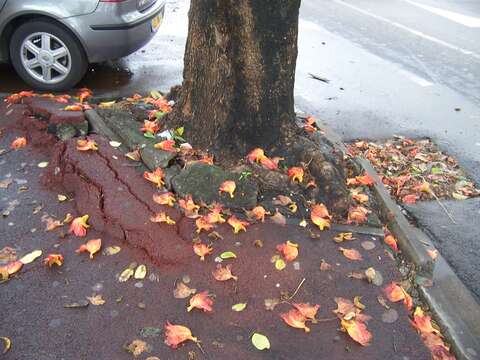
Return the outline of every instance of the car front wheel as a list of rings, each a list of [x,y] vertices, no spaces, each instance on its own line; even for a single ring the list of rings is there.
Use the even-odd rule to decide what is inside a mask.
[[[18,27],[12,36],[10,44],[10,54],[13,66],[23,80],[36,89],[50,91],[59,91],[66,90],[76,85],[83,77],[87,69],[88,63],[83,49],[76,38],[67,30],[61,26],[46,20],[33,20],[25,23]]]

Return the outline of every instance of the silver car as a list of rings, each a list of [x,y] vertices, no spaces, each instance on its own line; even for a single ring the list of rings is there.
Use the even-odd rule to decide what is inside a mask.
[[[76,85],[82,78],[87,70],[88,64],[119,58],[130,54],[142,47],[153,38],[163,19],[166,0],[0,0],[0,61],[11,63],[21,78],[36,89],[51,91],[66,90]]]

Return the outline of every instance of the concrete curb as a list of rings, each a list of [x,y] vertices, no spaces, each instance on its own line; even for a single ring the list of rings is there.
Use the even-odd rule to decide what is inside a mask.
[[[480,359],[480,306],[469,290],[457,276],[444,258],[440,254],[434,262],[427,253],[427,249],[435,249],[429,237],[419,229],[410,224],[395,201],[391,198],[389,193],[381,181],[379,176],[369,161],[362,158],[353,158],[357,169],[370,175],[375,181],[372,191],[379,209],[382,220],[388,224],[389,229],[398,240],[399,246],[406,258],[414,264],[418,273],[432,281],[433,285],[429,286],[419,284],[418,289],[423,299],[430,307],[446,338],[450,343],[457,359],[468,360]],[[346,155],[347,150],[340,136],[330,129],[321,126],[328,140]]]
[[[470,292],[441,255],[440,254],[434,262],[425,250],[434,248],[433,244],[425,233],[411,225],[401,211],[399,207],[390,196],[370,162],[365,159],[358,158],[354,159],[364,171],[375,179],[375,183],[372,188],[383,219],[386,221],[390,230],[398,240],[401,249],[406,258],[416,265],[418,273],[431,279],[434,285],[430,287],[419,284],[418,288],[422,297],[430,306],[437,320],[444,330],[444,334],[451,343],[453,350],[459,359],[471,360],[480,358],[480,306]]]

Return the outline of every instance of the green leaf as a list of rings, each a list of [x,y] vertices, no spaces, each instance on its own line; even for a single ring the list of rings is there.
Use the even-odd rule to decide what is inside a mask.
[[[176,134],[180,135],[178,136],[183,136],[184,132],[184,127],[180,127],[175,130]]]
[[[176,142],[185,143],[186,141],[183,137],[179,136],[174,134],[175,135],[172,135],[173,138]]]
[[[148,337],[155,337],[161,334],[162,333],[162,329],[154,327],[145,327],[140,330],[140,335],[145,338]]]
[[[243,311],[247,306],[247,303],[240,303],[236,304],[232,306],[232,310],[239,312]]]
[[[464,200],[468,199],[468,197],[464,195],[457,192],[452,192],[452,197],[457,200]]]
[[[153,99],[158,99],[162,97],[162,95],[157,91],[151,91],[150,93],[151,97],[155,98]]]
[[[284,260],[283,259],[279,259],[275,261],[275,268],[280,271],[284,269],[286,266],[286,264]]]
[[[161,119],[166,113],[165,113],[161,111],[156,111],[155,116],[157,120]]]
[[[254,333],[251,339],[252,343],[255,347],[256,349],[261,350],[270,349],[270,344],[269,340],[266,336],[259,333]]]
[[[222,252],[224,253],[220,254],[220,258],[225,259],[237,258],[236,254],[230,251],[226,251],[228,252]]]
[[[433,174],[442,174],[443,172],[443,170],[441,168],[437,167],[432,167],[431,172]]]
[[[146,132],[145,134],[144,132],[144,137],[148,138],[155,139],[155,136],[150,132]]]

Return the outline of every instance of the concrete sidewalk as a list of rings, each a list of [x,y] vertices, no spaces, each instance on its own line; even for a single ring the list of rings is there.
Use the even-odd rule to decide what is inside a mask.
[[[193,252],[179,255],[186,260],[181,263],[155,265],[144,251],[92,229],[85,239],[67,235],[65,226],[52,232],[44,232],[43,214],[61,219],[69,212],[77,217],[77,202],[83,194],[66,194],[74,200],[58,202],[56,192],[41,186],[40,178],[48,169],[38,168],[38,163],[51,160],[48,154],[28,145],[26,149],[2,155],[0,159],[2,178],[11,178],[14,182],[6,189],[1,189],[0,208],[10,207],[9,215],[0,219],[0,247],[12,246],[20,256],[36,249],[42,249],[44,253],[59,252],[65,256],[65,264],[58,270],[45,268],[39,260],[25,267],[8,282],[1,284],[0,299],[3,315],[0,327],[0,335],[12,339],[12,349],[5,355],[4,359],[131,359],[132,355],[123,350],[123,346],[135,339],[146,341],[149,346],[148,355],[166,359],[204,358],[209,359],[430,359],[430,354],[409,322],[407,310],[402,303],[388,303],[389,311],[376,299],[392,280],[401,280],[393,260],[386,254],[381,238],[354,233],[355,241],[339,244],[331,240],[337,233],[332,231],[316,232],[320,238],[312,238],[307,230],[296,226],[281,227],[270,222],[250,226],[246,232],[234,236],[230,227],[222,226],[216,230],[224,238],[213,241],[214,252],[202,263]],[[339,331],[340,323],[332,312],[336,307],[334,296],[352,299],[361,295],[361,301],[367,308],[362,312],[372,317],[367,326],[373,335],[371,346],[363,347],[354,342],[344,333]],[[318,324],[311,324],[311,334],[286,326],[279,314],[288,311],[291,305],[281,303],[272,311],[265,309],[265,300],[293,294],[302,279],[306,279],[291,301],[321,304],[317,317],[323,320]],[[213,313],[207,314],[195,310],[190,313],[186,311],[187,300],[175,299],[172,292],[175,283],[182,279],[198,291],[207,290],[215,296]],[[187,326],[202,342],[205,355],[192,342],[177,350],[170,349],[163,342],[163,327],[166,321]],[[299,243],[299,258],[279,272],[270,260],[276,253],[275,246],[287,240]],[[84,254],[75,254],[75,249],[87,239],[102,238],[104,247],[118,245],[122,250],[116,255],[108,256],[97,254],[92,261]],[[220,253],[233,250],[238,258],[223,261],[221,265],[230,264],[239,281],[218,282],[212,278]],[[148,272],[145,280],[130,280],[124,283],[118,282],[118,275],[133,262],[146,264]],[[362,271],[371,266],[383,277],[379,286],[349,277],[349,273]],[[83,301],[94,293],[101,294],[106,301],[105,305],[80,308],[64,308],[66,304]],[[251,345],[250,336],[256,330],[270,338],[271,350],[260,352]],[[339,250],[340,246],[357,249],[363,257],[363,261],[352,261],[345,258]],[[8,130],[0,139],[0,148],[6,148],[15,137],[23,134],[17,130]],[[184,242],[190,247],[189,240],[195,237],[192,220],[183,229]],[[230,306],[242,302],[249,304],[243,312],[233,312]],[[321,260],[331,264],[332,270],[320,271]],[[207,243],[213,240],[202,233],[202,242]],[[263,248],[255,247],[254,240],[262,240]],[[159,231],[158,244],[167,243]],[[160,334],[153,330],[146,327],[161,328]],[[9,125],[4,119],[1,127]],[[120,165],[112,158],[113,166]]]

